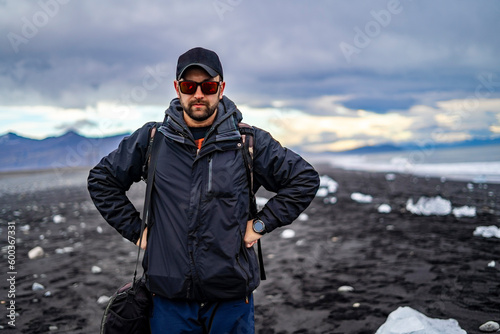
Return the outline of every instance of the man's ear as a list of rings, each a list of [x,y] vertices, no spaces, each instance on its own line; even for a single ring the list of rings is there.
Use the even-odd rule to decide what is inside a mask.
[[[180,95],[178,81],[176,80],[174,80],[174,87],[178,98],[180,98]]]
[[[221,82],[220,87],[219,99],[222,99],[224,90],[225,88],[225,82],[223,82],[225,81]]]

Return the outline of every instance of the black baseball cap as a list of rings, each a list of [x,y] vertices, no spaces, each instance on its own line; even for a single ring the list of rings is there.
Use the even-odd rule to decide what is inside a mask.
[[[177,65],[176,77],[178,81],[182,76],[186,69],[192,66],[198,66],[204,69],[210,76],[214,77],[218,75],[223,79],[223,71],[221,63],[217,54],[213,51],[205,49],[200,47],[196,47],[187,51],[179,57]]]

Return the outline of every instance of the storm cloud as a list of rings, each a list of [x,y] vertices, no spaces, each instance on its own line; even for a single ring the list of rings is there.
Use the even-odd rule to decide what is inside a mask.
[[[0,1],[0,98],[0,109],[27,106],[41,106],[66,109],[97,110],[102,103],[129,108],[157,106],[160,113],[175,95],[172,84],[177,57],[189,48],[201,46],[217,51],[223,63],[227,85],[226,94],[238,104],[252,108],[281,108],[281,114],[293,109],[311,117],[354,117],[398,115],[413,120],[404,130],[417,132],[437,126],[450,126],[442,119],[428,119],[427,127],[420,124],[426,120],[417,116],[432,111],[450,116],[449,101],[481,101],[476,109],[484,123],[475,126],[471,135],[497,136],[499,105],[494,103],[484,110],[485,101],[500,98],[499,53],[500,3],[493,1],[454,0],[434,1],[389,0],[381,1],[251,1],[247,0],[173,1],[166,2],[43,0],[28,2]],[[327,138],[338,138],[342,135],[321,129]],[[4,132],[18,123],[5,124],[0,130]]]

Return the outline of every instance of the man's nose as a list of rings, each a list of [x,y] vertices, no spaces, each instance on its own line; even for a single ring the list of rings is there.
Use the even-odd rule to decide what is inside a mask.
[[[198,99],[202,98],[204,97],[204,93],[202,92],[201,85],[199,85],[196,89],[195,94],[194,92],[194,97]]]

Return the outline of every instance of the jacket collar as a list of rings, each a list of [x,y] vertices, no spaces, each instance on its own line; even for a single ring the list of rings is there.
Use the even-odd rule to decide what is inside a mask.
[[[207,138],[215,133],[216,137],[223,136],[227,136],[228,132],[232,132],[237,131],[237,125],[243,118],[241,113],[230,99],[225,96],[223,96],[218,105],[216,118],[211,128],[207,134]],[[182,107],[178,98],[176,98],[171,101],[169,108],[165,112],[165,118],[163,124],[164,127],[172,127],[174,131],[188,138],[192,136],[183,118],[183,112]]]

